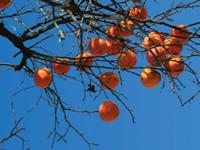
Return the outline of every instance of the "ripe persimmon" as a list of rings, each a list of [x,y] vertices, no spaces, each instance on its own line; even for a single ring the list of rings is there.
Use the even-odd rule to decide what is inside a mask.
[[[1,9],[5,9],[11,4],[13,0],[0,0],[0,7]]]
[[[88,46],[89,51],[90,49],[91,54],[97,56],[101,56],[105,54],[106,50],[105,51],[106,47],[106,43],[103,39],[99,38],[92,38]]]
[[[106,50],[109,55],[118,55],[123,49],[123,43],[121,41],[117,40],[111,40],[113,41],[109,41],[105,44],[107,44],[107,46]]]
[[[45,88],[49,87],[49,86],[51,83],[53,79],[52,75],[50,70],[46,68],[41,68],[37,70],[34,74],[34,79],[35,85],[41,88]]]
[[[115,103],[110,100],[105,100],[107,101],[102,102],[99,107],[99,115],[102,120],[106,122],[111,122],[115,120],[116,120],[119,115],[120,111],[118,107]]]
[[[118,58],[118,64],[120,65],[121,69],[129,69],[134,67],[137,61],[136,57],[135,52],[132,51],[132,50],[129,50],[121,52]]]
[[[112,72],[105,72],[99,77],[101,86],[105,89],[109,89],[114,90],[118,85],[120,81],[119,77],[115,74]]]
[[[166,38],[164,41],[165,48],[167,53],[173,55],[177,55],[181,53],[183,48],[181,47],[183,47],[179,40],[177,38],[171,37],[170,38]]]
[[[119,23],[121,28],[121,31],[120,36],[126,38],[131,36],[134,32],[133,33],[134,28],[134,24],[133,21],[131,21],[127,19],[123,20],[122,19]]]
[[[129,16],[130,16],[137,19],[146,20],[147,16],[147,11],[145,7],[141,6],[136,6],[132,7],[129,11]]]
[[[64,63],[68,63],[66,64],[59,63],[57,62],[52,63],[52,68],[54,69],[55,73],[59,74],[63,74],[67,73],[70,69],[70,67],[71,66],[67,65],[70,61],[68,60],[70,59],[64,58],[59,58],[59,62],[60,61]]]
[[[89,70],[93,64],[93,60],[94,62],[93,57],[89,52],[83,51],[81,52],[75,56],[75,64],[77,65],[77,69],[80,71]]]
[[[160,73],[155,70],[152,68],[146,67],[148,68],[146,68],[141,72],[140,77],[141,82],[145,87],[149,88],[153,88],[157,86],[160,82],[161,81],[161,77]]]
[[[111,35],[112,36],[121,37],[121,34],[122,30],[119,26],[115,25],[110,25],[107,31],[107,33]],[[110,37],[106,35],[105,37],[106,37],[108,41],[112,41],[112,37],[111,39]]]
[[[166,51],[164,47],[163,46],[159,46],[154,48],[149,49],[146,53],[147,60],[150,65],[159,66],[163,64],[163,62],[166,58]]]
[[[154,31],[150,33],[149,32],[148,36],[143,39],[143,43],[142,44],[145,48],[149,48],[154,46],[163,45],[164,39],[164,35],[163,34],[156,31]]]
[[[171,34],[171,35],[179,39],[179,41],[183,44],[184,44],[188,41],[189,33],[188,27],[187,29],[184,25],[180,24],[178,24],[175,26],[179,29],[173,28],[172,27]]]
[[[170,76],[178,76],[183,72],[184,68],[184,63],[183,59],[179,56],[170,56],[168,60],[167,58],[166,64],[165,62],[166,69],[169,73]]]

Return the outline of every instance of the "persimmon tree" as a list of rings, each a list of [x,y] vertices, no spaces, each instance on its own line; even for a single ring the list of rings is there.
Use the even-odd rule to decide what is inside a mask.
[[[122,0],[118,1],[112,0],[108,1],[98,0],[24,0],[20,1],[5,0],[1,0],[0,5],[0,37],[8,40],[17,50],[13,56],[6,56],[16,58],[16,63],[4,62],[0,61],[0,66],[4,71],[11,70],[16,71],[12,73],[24,72],[34,84],[34,88],[41,89],[42,96],[51,106],[54,113],[54,127],[50,135],[52,138],[52,147],[56,140],[66,141],[66,136],[69,130],[73,130],[76,135],[81,137],[91,150],[96,144],[91,142],[68,118],[67,113],[72,112],[91,114],[98,113],[103,122],[113,122],[120,114],[120,108],[124,107],[130,116],[130,120],[134,123],[135,117],[132,110],[126,102],[126,93],[121,93],[116,89],[123,80],[125,74],[132,74],[135,80],[141,80],[141,84],[147,88],[153,88],[161,84],[161,88],[169,88],[173,93],[182,107],[193,100],[199,95],[200,91],[199,69],[192,66],[192,62],[198,62],[200,57],[200,20],[186,24],[174,24],[173,20],[173,16],[185,10],[195,11],[195,9],[200,7],[200,0],[192,0],[186,3],[178,3],[167,9],[152,16],[149,12],[146,6],[147,0]],[[84,96],[79,99],[85,101],[91,94],[95,94],[94,99],[98,99],[99,95],[104,95],[106,98],[99,107],[97,105],[95,110],[89,110],[72,108],[64,99],[60,94],[60,90],[57,86],[55,79],[63,80],[67,79],[71,79],[75,82],[79,82],[83,88]],[[22,118],[17,119],[14,127],[9,135],[1,139],[0,144],[15,136],[24,143],[26,141],[20,135],[24,128],[20,126]],[[178,92],[183,88],[190,88],[190,85],[185,86],[179,76],[183,76],[197,89],[187,98],[183,98]],[[53,50],[48,44],[53,40],[65,51],[63,52]],[[67,125],[64,133],[59,133],[59,123],[61,120]],[[146,57],[146,60],[140,60],[141,57]],[[77,69],[71,73],[70,70],[73,68]],[[79,74],[76,78],[74,73]],[[63,118],[59,119],[61,113]],[[181,74],[186,71],[188,74]],[[117,107],[116,101],[120,104]],[[166,29],[171,30],[169,33]],[[63,46],[67,43],[67,47]]]

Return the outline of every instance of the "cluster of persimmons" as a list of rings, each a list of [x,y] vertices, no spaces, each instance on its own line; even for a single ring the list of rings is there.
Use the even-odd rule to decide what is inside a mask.
[[[189,30],[183,25],[179,24],[171,30],[171,34],[167,36],[162,33],[157,31],[153,31],[150,33],[143,39],[142,46],[144,48],[149,66],[144,68],[140,75],[141,82],[145,87],[150,88],[156,87],[160,83],[161,79],[161,75],[158,71],[153,68],[158,67],[162,67],[167,75],[171,77],[179,76],[184,69],[184,64],[183,60],[179,55],[181,52],[184,44],[188,41],[189,35]],[[137,61],[136,54],[133,49],[124,49],[124,44],[119,38],[128,38],[132,35],[134,35],[134,30],[135,26],[139,26],[141,22],[137,21],[133,21],[128,19],[118,20],[118,22],[109,26],[105,34],[106,41],[99,37],[95,37],[90,40],[88,47],[88,51],[83,51],[78,54],[74,57],[75,63],[79,71],[83,71],[90,70],[93,65],[94,61],[94,56],[112,55],[116,57],[119,66],[122,70],[126,70],[131,69],[135,67]],[[109,122],[114,121],[118,116],[120,111],[118,107],[113,101],[107,100],[102,103],[99,107],[99,114],[102,120]],[[37,86],[41,88],[45,88],[49,87],[53,79],[52,72],[47,68],[39,68],[34,74],[34,81]],[[113,72],[104,72],[99,76],[100,86],[106,90],[113,90],[119,85],[120,81],[118,75]],[[56,74],[66,74],[70,69],[70,60],[65,58],[58,58],[59,62],[52,63],[52,68]],[[145,7],[137,5],[133,7],[129,10],[129,16],[137,20],[144,21],[147,17],[147,11]],[[4,7],[7,5],[0,2],[0,7]],[[140,2],[140,0],[133,0],[133,2]],[[9,0],[4,0],[4,2],[9,2]]]

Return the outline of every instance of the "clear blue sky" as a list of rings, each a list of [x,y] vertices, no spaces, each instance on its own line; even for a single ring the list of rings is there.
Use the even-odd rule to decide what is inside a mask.
[[[153,89],[147,89],[142,86],[138,77],[124,73],[122,75],[124,79],[123,85],[116,89],[125,94],[129,99],[124,101],[134,109],[134,114],[136,118],[136,123],[132,124],[128,112],[112,97],[109,98],[119,104],[121,111],[119,118],[114,123],[106,123],[102,122],[97,114],[89,116],[85,114],[77,114],[69,113],[69,120],[91,141],[100,144],[100,147],[92,147],[98,150],[149,150],[199,150],[200,146],[199,140],[200,138],[200,121],[199,117],[200,111],[200,101],[198,96],[195,101],[183,108],[181,108],[177,99],[170,91],[168,82],[165,88],[161,91],[161,85]],[[5,71],[7,72],[0,72],[0,98],[0,139],[8,134],[13,125],[13,118],[10,105],[13,101],[18,117],[24,116],[21,126],[26,128],[22,136],[28,140],[24,147],[34,150],[50,150],[51,139],[48,139],[48,134],[53,128],[53,113],[52,109],[45,100],[41,101],[34,111],[26,113],[37,101],[41,90],[35,87],[29,90],[22,92],[14,97],[13,94],[17,91],[24,88],[33,86],[34,84],[31,78],[26,76],[23,72]],[[62,98],[71,106],[75,108],[80,108],[93,110],[98,109],[98,105],[106,99],[99,96],[95,102],[88,95],[86,102],[82,102],[83,90],[79,83],[69,79],[64,82],[56,77],[56,82],[59,88]],[[68,135],[68,145],[62,142],[58,143],[54,146],[54,150],[62,150],[66,149],[73,150],[88,150],[87,146],[76,133],[71,130]],[[186,10],[180,14],[171,18],[175,20],[172,24],[189,24],[199,19],[200,10],[194,9],[192,10]],[[0,62],[17,62],[11,57],[17,50],[5,39],[0,37]],[[163,10],[169,9],[172,4],[172,0],[154,3],[153,0],[148,0],[147,7],[150,17]],[[21,150],[21,144],[18,139],[14,138],[0,145],[0,149],[3,148],[7,150]],[[186,85],[191,88],[184,89],[181,93],[186,99],[190,96],[195,88],[189,82],[185,80],[188,74],[184,72],[180,77]],[[57,41],[51,41],[48,46],[56,50],[61,51],[68,50],[68,47],[61,48],[56,46]],[[198,68],[199,59],[192,59],[193,66]],[[78,73],[73,69],[68,73],[78,76]],[[184,54],[190,53],[188,48],[184,46]],[[137,61],[140,63],[145,60],[141,58]],[[171,32],[168,27],[163,31]],[[12,5],[6,12],[12,11]],[[69,42],[64,44],[71,46]],[[175,0],[175,3],[181,2]],[[185,2],[189,0],[182,0]]]

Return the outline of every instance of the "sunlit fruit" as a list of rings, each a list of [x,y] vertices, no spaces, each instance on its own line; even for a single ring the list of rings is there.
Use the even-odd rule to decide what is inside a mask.
[[[123,49],[123,43],[121,41],[117,40],[115,40],[107,42],[107,49],[106,50],[109,55],[116,55],[120,53]]]
[[[111,35],[112,36],[122,37],[126,38],[132,35],[133,34],[134,24],[133,22],[127,19],[124,19],[119,21],[119,25],[113,25],[109,26],[108,31],[107,29],[107,33]],[[112,41],[113,39],[110,37],[106,35],[106,37],[108,41]]]
[[[100,77],[100,82],[101,86],[105,89],[109,89],[113,90],[119,85],[120,81],[119,77],[114,73],[112,72],[104,72]]]
[[[150,65],[159,66],[163,64],[163,62],[166,58],[166,51],[164,47],[163,46],[159,46],[154,48],[149,49],[146,53],[147,60]]]
[[[70,66],[66,64],[69,64],[70,60],[69,62],[69,59],[63,58],[59,58],[59,61],[61,62],[56,62],[52,63],[52,68],[54,69],[55,73],[59,74],[63,74],[67,73],[70,69]]]
[[[106,43],[103,39],[99,38],[92,38],[88,46],[89,51],[90,49],[91,54],[97,56],[101,56],[105,54],[106,50]]]
[[[125,19],[127,20],[122,20],[119,22],[122,32],[121,30],[120,36],[126,38],[131,36],[134,32],[133,33],[134,27],[134,23],[132,21]]]
[[[149,88],[153,88],[157,86],[157,84],[158,86],[161,80],[161,76],[160,73],[155,70],[152,68],[146,67],[148,68],[146,68],[141,72],[140,77],[141,82],[145,87]]]
[[[184,25],[180,24],[178,24],[175,26],[179,29],[173,28],[172,27],[171,34],[171,35],[179,39],[179,41],[183,44],[184,44],[188,41],[189,33],[188,27],[187,29]]]
[[[150,33],[149,32],[148,36],[143,39],[143,43],[141,44],[145,47],[143,48],[147,48],[154,47],[159,45],[163,45],[164,39],[164,35],[161,33],[154,31]]]
[[[51,83],[53,79],[52,75],[50,70],[46,68],[40,68],[42,69],[38,69],[34,74],[34,79],[35,85],[41,88],[45,88],[49,87],[49,86]]]
[[[164,41],[165,48],[167,53],[169,54],[176,55],[181,53],[183,48],[182,44],[180,42],[177,38],[171,37],[170,38],[166,38]]]
[[[106,122],[111,122],[117,119],[119,115],[120,111],[117,105],[113,102],[109,100],[102,102],[99,107],[99,114],[101,119]]]
[[[2,9],[6,9],[12,2],[12,0],[0,0],[0,8]]]
[[[136,57],[135,52],[134,52],[131,50],[127,50],[122,52],[121,52],[118,58],[118,64],[120,65],[121,69],[129,69],[134,67],[137,61]]]
[[[141,6],[136,6],[132,7],[129,11],[129,16],[130,16],[137,19],[146,20],[147,16],[147,11],[145,7]]]
[[[90,69],[93,64],[93,60],[94,62],[93,57],[90,53],[89,53],[85,51],[82,51],[82,52],[75,56],[75,64],[77,65],[77,69],[80,71],[84,71],[85,69],[85,71]]]
[[[169,56],[169,60],[168,58],[165,64],[166,65],[166,69],[168,72],[170,76],[178,76],[183,72],[184,68],[184,63],[183,59],[179,56],[171,56],[170,58]]]
[[[122,29],[118,26],[116,25],[112,25],[110,26],[109,27],[107,31],[107,33],[111,35],[112,36],[122,37],[121,36]],[[106,37],[108,41],[112,41],[113,39],[110,37],[106,35],[105,37]]]

